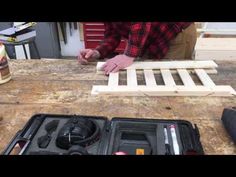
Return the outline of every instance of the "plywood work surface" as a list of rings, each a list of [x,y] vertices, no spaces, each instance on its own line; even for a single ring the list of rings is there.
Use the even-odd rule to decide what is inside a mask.
[[[159,118],[168,119],[182,119],[190,121],[198,125],[204,150],[206,154],[236,154],[236,148],[222,125],[220,120],[224,107],[236,106],[236,97],[142,97],[108,96],[91,96],[91,90],[93,85],[102,85],[108,83],[108,77],[96,73],[96,63],[84,66],[78,65],[76,60],[43,60],[24,60],[10,61],[9,63],[12,76],[12,80],[6,84],[0,85],[0,152],[4,149],[18,130],[22,129],[25,124],[34,114],[39,113],[64,114],[75,114],[105,116],[109,118],[116,117],[151,118],[155,119]],[[217,62],[218,66],[217,70],[218,74],[210,75],[214,82],[219,85],[230,85],[236,90],[236,62],[228,61],[226,62]],[[138,76],[138,83],[147,76],[149,72],[145,72],[146,76]],[[123,77],[121,73],[119,82],[122,83]],[[117,80],[110,84],[117,85]]]

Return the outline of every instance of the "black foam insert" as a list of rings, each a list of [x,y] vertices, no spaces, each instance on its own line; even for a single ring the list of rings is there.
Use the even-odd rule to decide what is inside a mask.
[[[57,118],[47,117],[45,119],[35,135],[30,145],[27,149],[25,154],[30,154],[30,152],[32,152],[45,151],[45,152],[49,151],[53,153],[64,154],[68,153],[68,151],[60,148],[56,146],[56,139],[58,134],[60,130],[68,120],[68,118]],[[52,131],[51,137],[52,137],[50,142],[47,148],[40,148],[38,145],[38,138],[46,134],[45,126],[50,122],[53,120],[59,120],[59,123],[57,128],[53,133]],[[93,144],[87,147],[86,148],[88,152],[92,154],[96,154],[98,149],[99,143],[101,141],[98,141]],[[96,122],[100,128],[102,130],[104,126],[104,120],[96,119]]]

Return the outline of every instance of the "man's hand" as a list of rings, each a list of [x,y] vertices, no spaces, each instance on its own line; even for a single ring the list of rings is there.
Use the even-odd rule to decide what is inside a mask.
[[[105,75],[109,75],[109,73],[113,72],[111,73],[117,72],[121,69],[123,69],[131,65],[133,62],[135,58],[127,56],[123,54],[122,55],[118,55],[113,58],[109,60],[107,60],[107,62],[102,66],[102,70],[104,70],[105,74]]]
[[[99,59],[100,55],[100,53],[96,50],[88,49],[84,49],[80,51],[78,56],[78,60],[80,64],[88,64],[88,62],[91,62],[97,60],[95,59]]]

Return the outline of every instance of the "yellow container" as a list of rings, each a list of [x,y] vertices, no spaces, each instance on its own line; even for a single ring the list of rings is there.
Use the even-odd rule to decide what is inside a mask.
[[[0,84],[2,84],[8,82],[11,78],[11,76],[8,63],[7,56],[6,54],[5,47],[4,45],[0,44]]]

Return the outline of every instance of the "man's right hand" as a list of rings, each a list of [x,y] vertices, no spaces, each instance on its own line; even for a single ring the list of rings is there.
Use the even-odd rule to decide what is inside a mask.
[[[100,53],[96,50],[88,49],[84,49],[80,51],[78,56],[78,60],[80,64],[88,64],[88,62],[90,62],[95,61],[95,60],[100,58]]]

